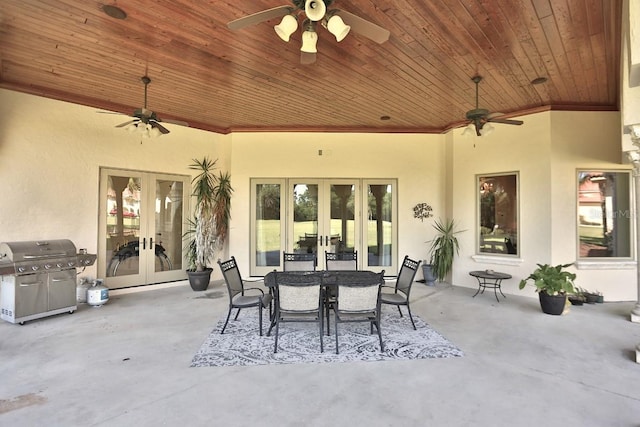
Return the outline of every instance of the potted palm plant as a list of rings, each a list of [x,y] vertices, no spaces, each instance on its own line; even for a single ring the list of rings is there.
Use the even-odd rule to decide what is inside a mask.
[[[562,314],[567,300],[567,294],[575,294],[574,281],[577,278],[575,274],[565,270],[568,267],[573,263],[553,266],[546,264],[537,264],[537,268],[526,278],[520,281],[519,285],[519,289],[523,289],[529,281],[532,281],[538,294],[542,311],[547,314],[556,315]]]
[[[205,290],[209,285],[212,268],[208,266],[208,261],[215,257],[215,252],[223,245],[227,237],[230,214],[230,203],[233,190],[231,186],[230,175],[226,173],[215,174],[215,169],[216,160],[211,160],[206,156],[202,160],[194,159],[189,168],[199,172],[192,180],[193,189],[192,196],[196,198],[194,213],[194,219],[190,223],[190,229],[185,235],[188,241],[187,246],[187,259],[190,265],[187,271],[189,282],[193,290]]]
[[[456,235],[465,230],[457,230],[457,225],[453,219],[436,220],[433,226],[437,230],[436,237],[430,241],[429,255],[430,254],[427,266],[429,266],[434,278],[438,281],[443,281],[452,268],[454,257],[459,254],[459,243]],[[427,276],[430,272],[422,270],[425,275],[425,281],[429,283]]]

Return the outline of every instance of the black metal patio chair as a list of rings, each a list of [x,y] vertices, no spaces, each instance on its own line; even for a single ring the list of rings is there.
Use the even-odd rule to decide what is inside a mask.
[[[384,351],[384,346],[381,333],[380,321],[381,295],[381,287],[384,282],[384,270],[383,272],[374,275],[368,276],[363,275],[358,278],[343,276],[337,276],[336,299],[333,308],[335,315],[335,336],[336,354],[339,354],[339,324],[351,322],[368,322],[370,325],[370,333],[373,334],[373,328],[376,327],[380,345],[380,352]]]
[[[411,312],[409,300],[410,293],[413,282],[420,263],[420,261],[411,260],[408,256],[405,256],[394,287],[383,285],[383,291],[381,295],[381,300],[382,304],[397,305],[401,318],[403,315],[400,306],[406,306],[409,314],[410,319],[415,331],[416,327]],[[384,292],[384,288],[394,288],[394,293]]]
[[[259,288],[245,288],[235,257],[233,255],[230,260],[222,261],[218,260],[224,278],[226,283],[229,295],[229,308],[225,323],[220,333],[223,334],[227,326],[232,310],[237,307],[237,312],[234,319],[236,321],[242,308],[258,307],[259,325],[260,337],[263,333],[262,322],[262,308],[269,306],[271,311],[271,306],[272,296],[269,294],[265,295],[263,290]],[[247,291],[260,293],[256,295],[246,295]]]

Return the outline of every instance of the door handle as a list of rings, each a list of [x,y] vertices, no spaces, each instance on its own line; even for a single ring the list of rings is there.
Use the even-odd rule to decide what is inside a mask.
[[[149,248],[150,250],[153,249],[153,238],[150,238],[150,246]]]
[[[327,236],[329,235],[325,236],[325,246],[327,246],[328,248],[329,244],[329,236]]]
[[[146,248],[146,238],[143,238],[143,250],[147,249]]]

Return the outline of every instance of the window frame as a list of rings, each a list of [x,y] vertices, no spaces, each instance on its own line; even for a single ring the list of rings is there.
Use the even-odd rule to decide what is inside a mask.
[[[577,168],[575,174],[576,202],[575,200],[576,212],[575,218],[576,242],[576,264],[589,265],[634,262],[636,249],[635,240],[635,205],[634,192],[633,171],[629,169],[603,168]],[[627,176],[627,198],[628,205],[621,216],[628,217],[628,245],[629,256],[581,256],[581,235],[580,231],[581,225],[581,207],[580,203],[581,181],[580,177],[583,173],[616,174],[622,174]],[[617,207],[613,211],[618,213],[621,209]]]
[[[513,260],[521,258],[521,252],[522,244],[521,239],[520,192],[520,180],[519,171],[506,171],[502,172],[476,174],[474,180],[476,195],[475,243],[475,257],[496,257],[504,259],[509,259]],[[511,177],[512,175],[515,179],[515,198],[514,207],[515,211],[516,233],[516,253],[508,253],[483,251],[481,247],[482,241],[482,232],[481,227],[482,217],[482,204],[480,188],[482,183],[488,179],[499,177]]]

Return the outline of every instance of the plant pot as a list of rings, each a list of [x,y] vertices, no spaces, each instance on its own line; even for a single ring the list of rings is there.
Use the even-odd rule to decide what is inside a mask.
[[[422,264],[422,269],[425,282],[426,285],[431,286],[435,286],[436,277],[435,276],[433,272],[432,267],[430,264]]]
[[[585,298],[582,296],[575,296],[571,295],[573,296],[568,296],[568,298],[569,300],[572,305],[583,305],[584,301],[585,303]]]
[[[564,310],[567,298],[567,295],[548,295],[545,291],[541,291],[539,294],[540,305],[543,312],[547,314],[554,315],[561,315]]]
[[[203,291],[207,289],[209,285],[210,281],[210,277],[213,270],[212,268],[207,268],[201,272],[187,270],[188,277],[191,288],[195,291]]]
[[[595,304],[598,300],[598,295],[596,294],[589,293],[585,293],[586,303],[591,304]]]

